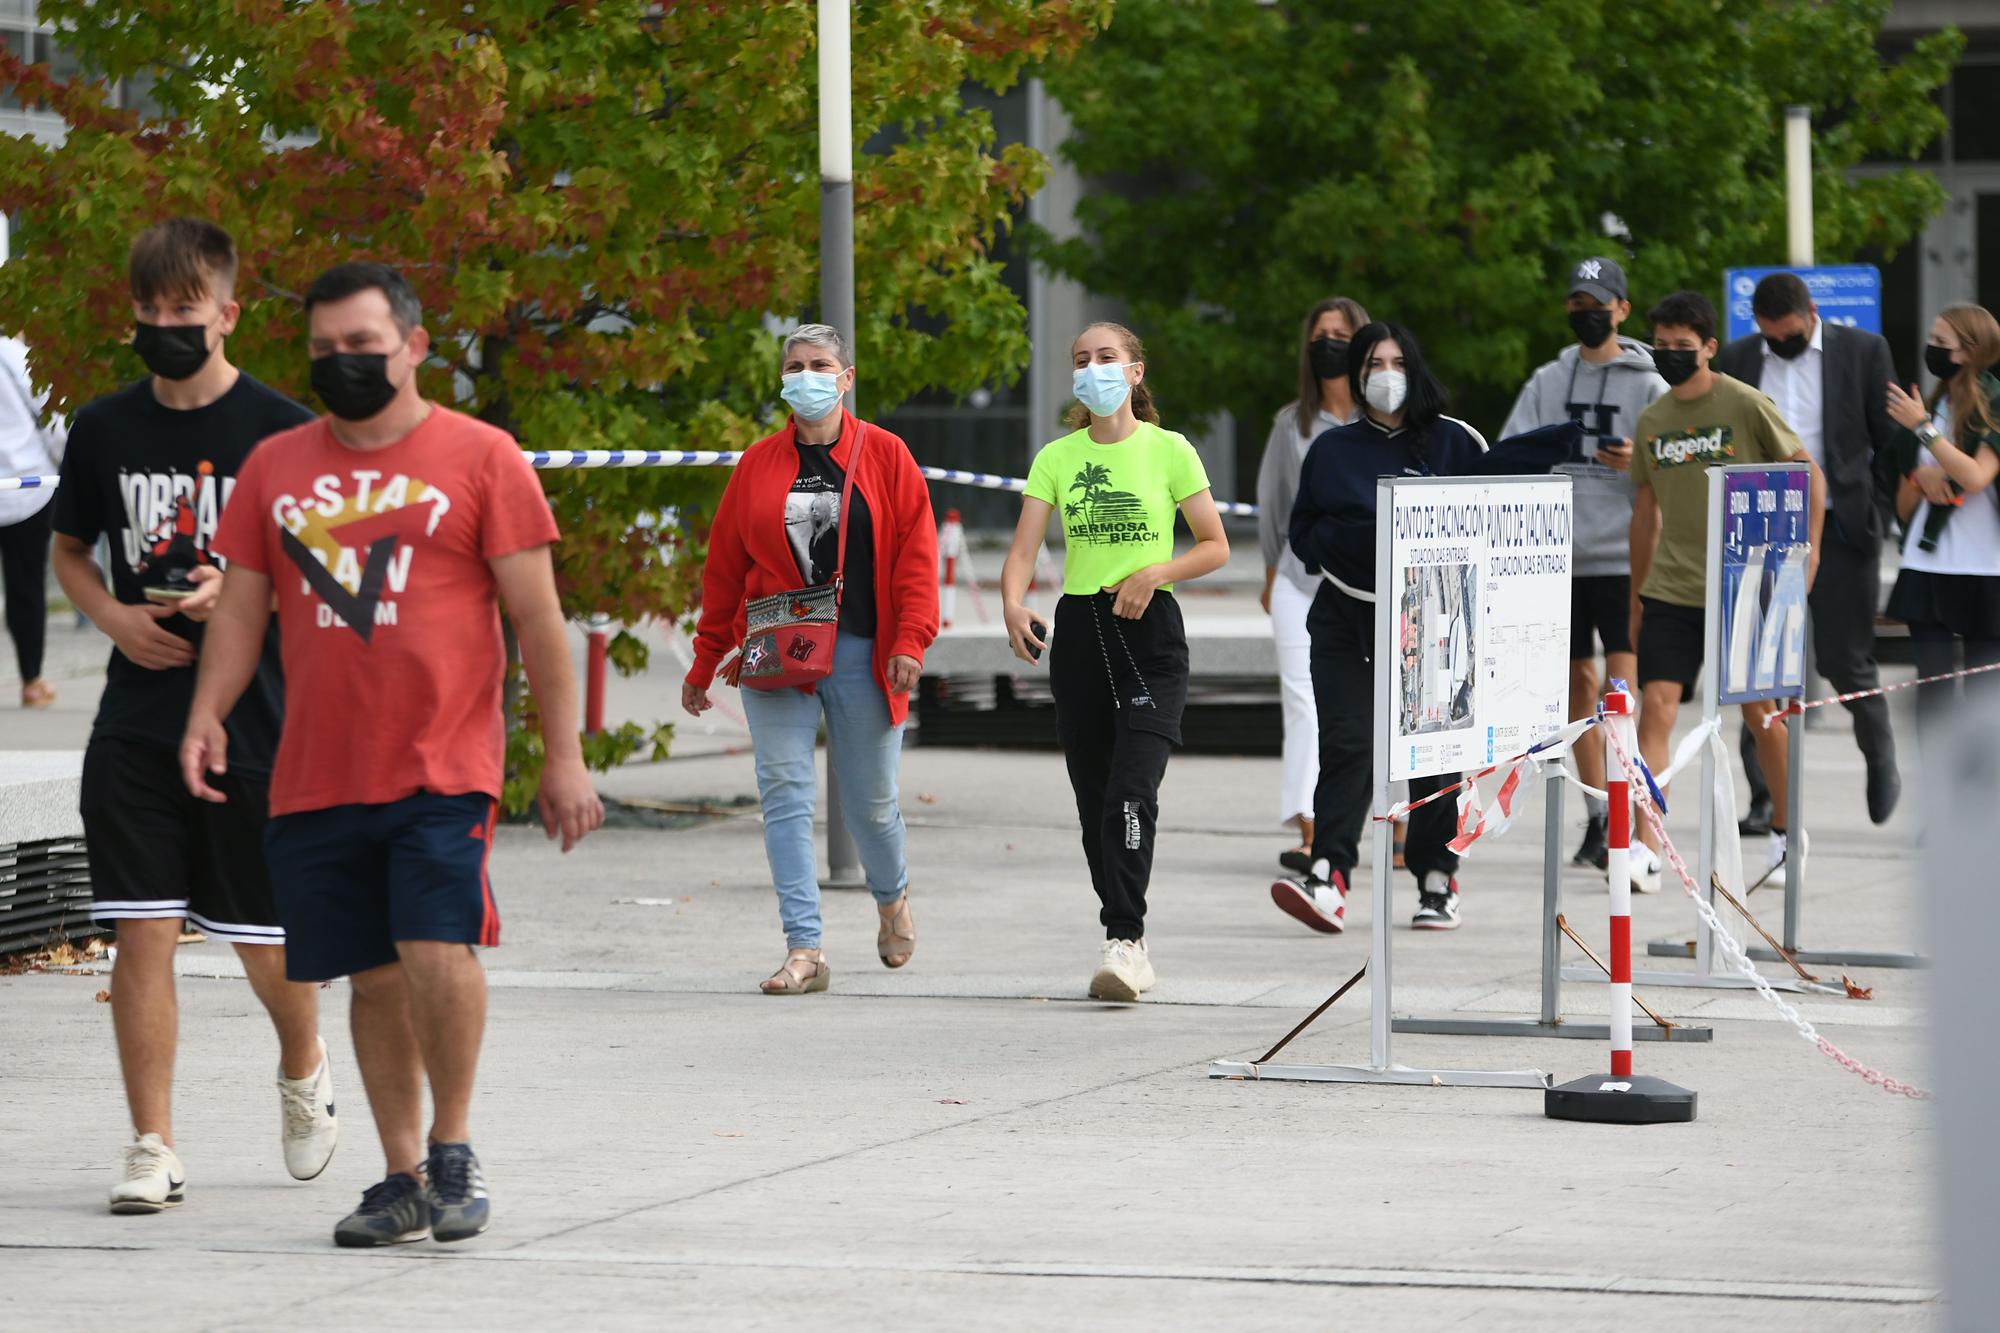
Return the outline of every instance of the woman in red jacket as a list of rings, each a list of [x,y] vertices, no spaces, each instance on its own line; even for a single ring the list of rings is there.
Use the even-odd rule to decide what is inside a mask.
[[[905,834],[896,788],[903,724],[926,650],[939,629],[935,528],[928,488],[902,440],[847,413],[840,402],[856,378],[849,348],[838,330],[807,324],[790,335],[783,350],[782,394],[795,413],[787,427],[746,450],[720,501],[710,533],[693,665],[683,685],[683,707],[697,717],[711,706],[708,691],[725,658],[743,646],[748,601],[832,581],[840,551],[841,497],[849,467],[854,470],[834,667],[815,687],[743,691],[742,704],[751,730],[766,846],[788,945],[787,959],[760,989],[785,996],[826,990],[831,974],[824,957],[813,832],[816,740],[824,716],[831,767],[842,789],[842,809],[878,909],[878,955],[888,968],[902,967],[914,952],[915,932],[908,903]]]

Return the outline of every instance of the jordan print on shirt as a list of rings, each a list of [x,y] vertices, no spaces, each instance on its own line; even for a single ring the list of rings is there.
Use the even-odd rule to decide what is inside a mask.
[[[315,622],[322,629],[345,625],[369,643],[377,626],[397,624],[397,603],[383,597],[406,589],[415,548],[403,540],[420,521],[424,537],[433,536],[452,502],[443,491],[419,479],[398,473],[385,480],[383,472],[357,469],[345,477],[324,474],[314,480],[309,498],[280,495],[271,506],[283,550],[302,575],[306,589],[319,598]]]

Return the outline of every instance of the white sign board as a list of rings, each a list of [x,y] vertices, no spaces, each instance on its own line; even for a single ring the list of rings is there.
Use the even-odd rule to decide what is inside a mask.
[[[1386,579],[1378,578],[1378,641],[1390,647],[1387,756],[1389,781],[1476,769],[1522,751],[1566,724],[1568,712],[1572,499],[1568,477],[1400,479],[1383,488],[1388,533]]]

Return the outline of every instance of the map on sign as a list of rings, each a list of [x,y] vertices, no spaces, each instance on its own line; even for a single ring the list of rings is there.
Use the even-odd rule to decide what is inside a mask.
[[[1390,780],[1465,771],[1518,752],[1563,726],[1567,718],[1572,500],[1567,477],[1474,480],[1400,479],[1389,490],[1389,576],[1378,584],[1378,615],[1387,621],[1390,691],[1384,720],[1389,730]]]
[[[1720,702],[1726,704],[1796,695],[1803,690],[1807,604],[1809,474],[1802,468],[1729,467],[1712,471],[1710,485],[1721,487],[1721,529],[1710,558],[1720,560]]]

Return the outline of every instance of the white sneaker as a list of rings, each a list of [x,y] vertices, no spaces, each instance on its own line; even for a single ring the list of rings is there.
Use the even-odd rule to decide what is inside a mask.
[[[122,1178],[111,1188],[109,1200],[110,1211],[119,1214],[155,1213],[182,1203],[184,1198],[185,1170],[174,1151],[155,1133],[148,1133],[127,1145],[123,1154]]]
[[[281,1127],[286,1167],[294,1179],[311,1180],[323,1172],[334,1152],[338,1136],[328,1055],[324,1040],[320,1039],[321,1060],[316,1074],[295,1081],[284,1077],[281,1067],[277,1081],[281,1104]]]
[[[1788,832],[1774,830],[1768,835],[1766,877],[1770,877],[1786,861],[1789,849]],[[1810,843],[1809,834],[1802,829],[1797,849],[1802,873]]]
[[[1130,1002],[1155,985],[1155,976],[1144,941],[1108,940],[1103,944],[1102,963],[1089,984],[1090,998]]]
[[[1644,844],[1635,841],[1629,850],[1628,861],[1631,888],[1633,892],[1644,894],[1657,893],[1661,891],[1662,863],[1658,855]]]

